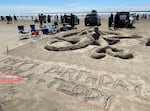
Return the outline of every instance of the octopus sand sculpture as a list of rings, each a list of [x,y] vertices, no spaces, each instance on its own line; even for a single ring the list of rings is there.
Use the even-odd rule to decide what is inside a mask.
[[[106,38],[102,36],[106,34],[105,33],[100,31],[98,27],[94,27],[94,30],[87,30],[89,29],[84,30],[79,33],[75,34],[69,34],[62,37],[56,37],[47,42],[45,49],[53,51],[64,51],[75,50],[79,49],[84,48],[90,45],[96,45],[100,46],[98,47],[93,50],[92,49],[91,56],[92,58],[99,59],[105,57],[107,54],[111,56],[120,58],[124,59],[128,59],[133,58],[133,57],[132,53],[126,52],[125,52],[121,49],[115,48],[110,45],[112,45],[117,43],[121,40],[117,38]]]

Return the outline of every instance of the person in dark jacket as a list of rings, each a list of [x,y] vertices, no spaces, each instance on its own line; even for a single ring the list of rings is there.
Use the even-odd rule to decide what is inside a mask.
[[[115,16],[114,21],[114,29],[117,29],[118,28],[120,24],[120,19],[119,14],[118,12]]]
[[[71,12],[71,20],[69,21],[71,21],[70,25],[71,25],[73,29],[75,25],[75,14],[74,16]]]
[[[49,14],[47,17],[47,22],[50,23],[51,23],[51,16]]]
[[[5,19],[4,16],[1,16],[2,23]]]
[[[67,21],[67,16],[65,12],[63,19],[64,19],[63,22],[64,23],[68,22]]]
[[[40,27],[42,28],[43,27],[44,17],[42,13],[41,15],[39,15]]]
[[[108,25],[109,29],[111,29],[113,21],[113,14],[111,14],[108,19]]]
[[[14,14],[14,18],[13,16],[14,20],[15,23],[17,20],[17,18]]]

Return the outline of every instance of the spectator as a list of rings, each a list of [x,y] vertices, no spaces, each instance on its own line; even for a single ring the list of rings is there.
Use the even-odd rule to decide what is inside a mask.
[[[34,20],[32,15],[31,18],[32,22]]]
[[[73,29],[75,25],[75,14],[74,16],[71,12],[71,17],[70,24],[72,27]]]
[[[2,15],[1,18],[2,23],[5,19]]]
[[[114,18],[112,12],[111,15],[112,23],[114,21],[113,18]]]
[[[41,15],[39,15],[40,27],[42,28],[43,27],[44,17],[42,13]]]
[[[47,22],[50,23],[51,23],[51,16],[49,14],[47,17]]]
[[[112,13],[109,17],[108,21],[108,25],[109,29],[111,29],[113,21],[113,17]]]
[[[58,24],[58,16],[56,16],[58,15],[54,16],[54,25],[57,26]]]
[[[129,15],[127,15],[126,18],[125,23],[125,27],[128,28],[129,26],[130,20],[129,19]]]
[[[17,21],[17,18],[14,14],[14,21]]]
[[[117,29],[118,28],[120,24],[120,20],[119,15],[120,14],[116,13],[114,21],[114,29]]]
[[[139,21],[139,14],[137,14],[136,19],[138,23]]]
[[[6,16],[7,24],[12,23],[12,18],[9,14],[9,16]]]
[[[46,15],[43,15],[43,21],[45,24],[47,20],[46,19]]]
[[[62,24],[64,22],[64,18],[62,15],[60,17],[61,21]]]
[[[146,21],[147,18],[147,15],[145,13],[144,17]]]
[[[63,22],[64,23],[66,23],[67,19],[67,16],[65,12],[63,19],[64,19]]]

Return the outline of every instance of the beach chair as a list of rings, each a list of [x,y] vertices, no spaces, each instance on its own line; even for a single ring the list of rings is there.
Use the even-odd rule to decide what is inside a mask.
[[[35,25],[34,24],[30,25],[31,31],[31,32],[34,31],[38,31],[40,30],[36,30]]]
[[[24,30],[24,26],[23,25],[19,25],[18,28],[18,29],[20,36],[20,40],[24,39],[28,39],[29,37],[29,32],[28,32]]]
[[[40,36],[40,30],[38,30],[36,29],[34,24],[32,24],[31,26],[30,24],[31,34],[34,36]]]

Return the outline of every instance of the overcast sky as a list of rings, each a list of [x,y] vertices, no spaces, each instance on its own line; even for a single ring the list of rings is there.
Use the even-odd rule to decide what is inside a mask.
[[[99,11],[125,11],[130,10],[134,11],[145,10],[150,10],[150,0],[0,0],[0,14],[4,14],[4,13],[8,14],[19,13],[40,13],[63,12],[85,12],[95,9]]]

